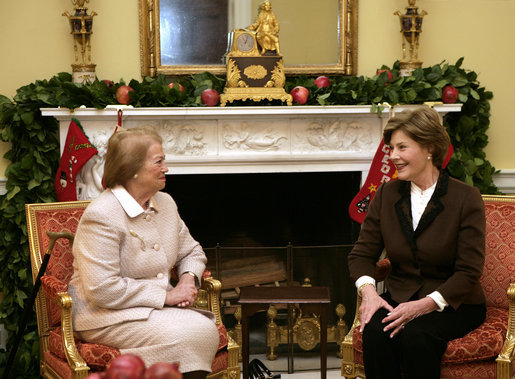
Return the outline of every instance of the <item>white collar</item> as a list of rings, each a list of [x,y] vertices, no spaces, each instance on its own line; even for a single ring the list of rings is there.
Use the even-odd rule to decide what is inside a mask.
[[[425,190],[423,190],[419,187],[413,182],[411,182],[411,194],[413,195],[417,195],[423,197],[432,196],[433,193],[436,187],[437,182],[436,182],[430,187]]]
[[[133,218],[145,212],[143,208],[130,194],[123,186],[118,185],[110,190],[120,203],[123,208],[129,217]],[[152,199],[151,197],[149,209],[153,208],[157,211],[157,207],[153,197]]]

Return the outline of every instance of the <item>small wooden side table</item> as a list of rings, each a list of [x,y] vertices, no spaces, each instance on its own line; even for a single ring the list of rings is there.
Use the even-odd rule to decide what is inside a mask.
[[[321,376],[322,379],[326,379],[327,361],[327,307],[330,302],[329,289],[326,287],[290,287],[242,287],[240,292],[239,303],[241,307],[242,319],[241,317],[242,333],[242,356],[243,378],[248,379],[249,359],[249,339],[248,320],[250,316],[261,310],[266,310],[270,304],[298,304],[305,310],[319,315],[321,331],[320,336]],[[291,317],[288,317],[288,373],[293,372],[293,328]]]

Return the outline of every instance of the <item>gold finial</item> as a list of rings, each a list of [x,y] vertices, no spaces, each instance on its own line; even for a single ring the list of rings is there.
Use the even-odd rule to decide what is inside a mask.
[[[62,15],[67,17],[70,25],[74,44],[74,63],[72,64],[73,82],[80,83],[93,82],[95,79],[95,65],[91,60],[91,46],[90,42],[92,31],[93,17],[97,15],[95,11],[88,15],[87,9],[84,5],[90,0],[72,0],[72,4],[76,7],[72,16],[66,10]]]
[[[89,2],[89,0],[71,0],[72,4],[77,7],[79,8],[83,8],[84,6],[84,4]]]
[[[399,11],[397,11],[393,14],[398,16],[400,21],[402,40],[402,48],[403,56],[400,64],[402,76],[409,76],[417,68],[421,67],[422,63],[418,58],[419,38],[422,31],[422,25],[423,17],[428,14],[426,11],[418,12],[418,7],[415,5],[417,0],[408,0],[409,6],[405,8],[407,13],[403,14]],[[406,46],[408,43],[408,49]]]

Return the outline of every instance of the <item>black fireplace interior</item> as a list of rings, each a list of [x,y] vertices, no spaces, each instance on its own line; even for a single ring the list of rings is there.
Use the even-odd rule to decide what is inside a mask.
[[[214,174],[202,175],[168,175],[165,191],[171,194],[177,203],[180,213],[194,238],[198,240],[203,247],[212,247],[219,243],[224,246],[280,246],[289,243],[302,246],[317,245],[352,244],[359,233],[359,226],[348,217],[348,205],[360,189],[361,172],[310,172],[305,173]]]

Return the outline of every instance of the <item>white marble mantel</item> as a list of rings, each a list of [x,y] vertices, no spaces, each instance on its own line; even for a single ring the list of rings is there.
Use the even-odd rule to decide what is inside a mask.
[[[162,136],[164,149],[171,174],[266,172],[343,171],[367,171],[381,138],[381,132],[392,111],[388,106],[380,116],[370,112],[370,106],[311,106],[273,107],[205,107],[183,108],[123,108],[123,127],[129,128],[144,124],[154,126]],[[42,116],[53,116],[60,122],[61,153],[71,118],[76,118],[80,121],[92,143],[100,149],[105,145],[105,141],[113,131],[117,121],[117,106],[103,110],[80,108],[72,111],[64,108],[42,108]],[[460,111],[461,104],[436,105],[435,109],[441,114]],[[411,106],[395,106],[396,112]]]
[[[170,174],[192,174],[337,171],[360,171],[364,182],[381,137],[382,131],[391,114],[415,106],[407,105],[393,108],[386,107],[380,116],[370,112],[371,106],[289,106],[158,108],[138,108],[115,106],[101,110],[90,108],[80,108],[73,110],[62,108],[41,108],[43,116],[54,116],[60,123],[61,153],[72,116],[79,120],[90,140],[99,150],[100,159],[105,153],[106,141],[112,133],[117,122],[118,109],[123,109],[123,127],[130,128],[140,125],[152,125],[163,138],[163,146]],[[434,105],[440,115],[461,110],[461,104]]]

